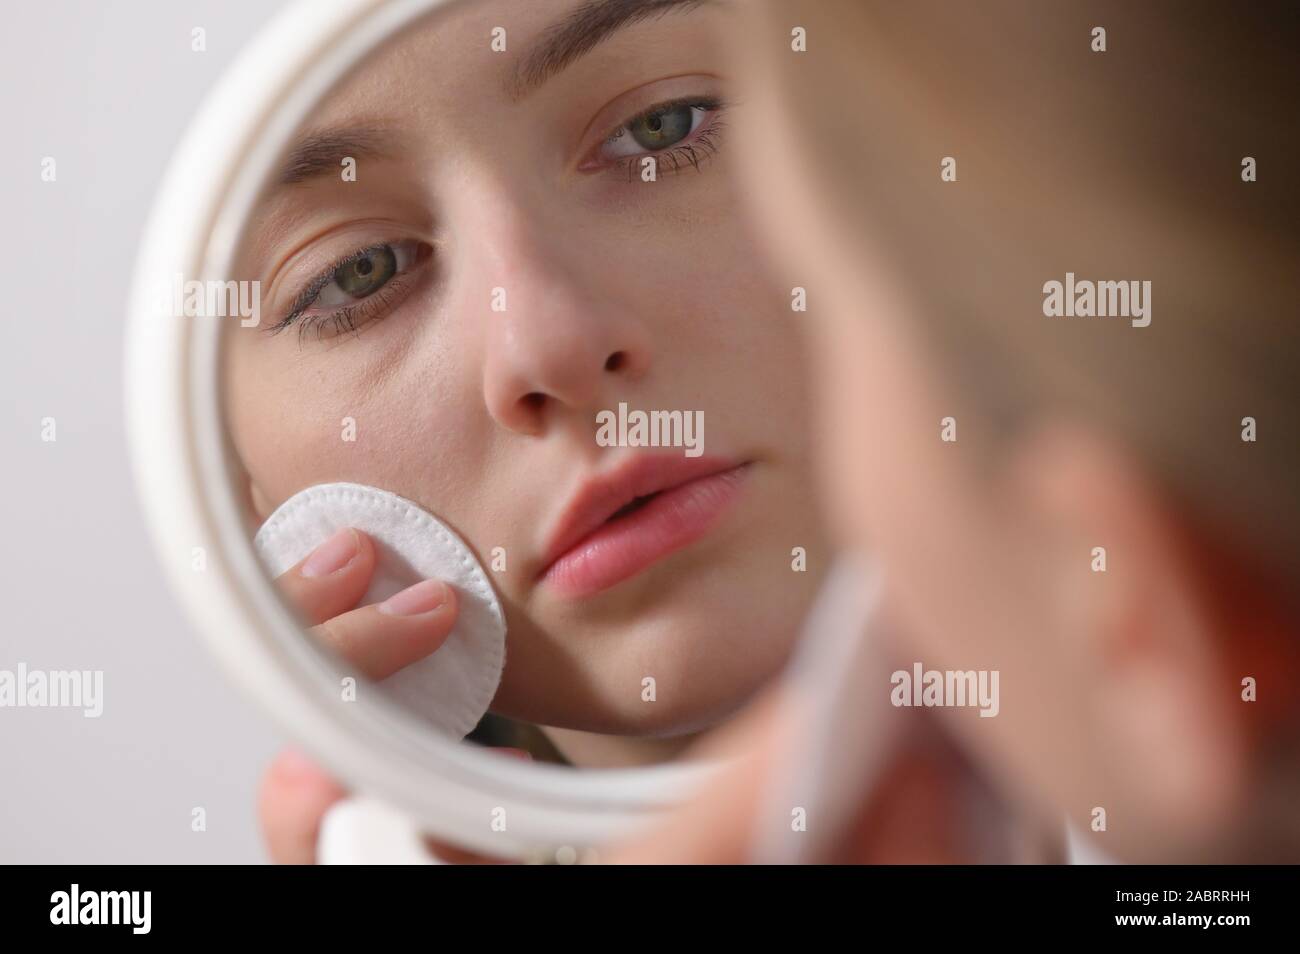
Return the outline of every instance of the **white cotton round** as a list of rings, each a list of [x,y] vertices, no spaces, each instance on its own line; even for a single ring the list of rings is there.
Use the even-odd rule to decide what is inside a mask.
[[[331,483],[306,488],[282,503],[259,529],[254,540],[257,553],[273,577],[297,564],[339,529],[350,527],[367,533],[377,546],[377,565],[370,587],[358,606],[374,604],[423,579],[437,578],[455,588],[459,600],[458,618],[452,634],[438,650],[380,682],[391,696],[445,733],[462,740],[486,713],[498,687],[505,662],[505,618],[488,576],[467,545],[437,518],[414,503],[388,491],[353,483]]]

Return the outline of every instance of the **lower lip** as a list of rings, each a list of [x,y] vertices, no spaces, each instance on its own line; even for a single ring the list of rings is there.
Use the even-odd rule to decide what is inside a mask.
[[[636,575],[664,557],[690,545],[707,534],[717,523],[740,492],[748,465],[697,479],[660,493],[635,512],[603,525],[556,560],[545,572],[542,579],[559,594],[572,598],[591,596]]]

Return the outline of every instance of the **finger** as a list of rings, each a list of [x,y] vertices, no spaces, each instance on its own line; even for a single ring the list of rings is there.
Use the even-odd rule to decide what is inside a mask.
[[[273,862],[279,864],[314,864],[316,859],[316,845],[321,822],[327,810],[346,795],[346,791],[297,750],[286,749],[278,756],[264,775],[259,792],[258,809],[265,844]]]
[[[354,608],[368,589],[375,565],[376,555],[373,543],[366,534],[351,528],[344,528],[337,532],[296,565],[276,578],[276,584],[303,616],[310,627]]]
[[[707,782],[699,794],[654,825],[603,855],[603,861],[618,864],[733,864],[749,862],[759,818],[757,800],[789,746],[794,725],[792,710],[773,694],[732,729],[717,751],[732,754],[733,761]],[[919,753],[903,751],[891,760],[874,790],[863,792],[828,860],[834,863],[955,863],[971,859],[962,850],[957,822],[960,810],[953,767],[938,752]]]
[[[758,793],[764,790],[769,772],[786,744],[790,715],[778,688],[753,703],[753,707],[708,746],[709,754],[728,757],[731,761],[707,782],[700,794],[648,828],[600,855],[603,862],[614,864],[738,864],[748,861],[758,809]]]
[[[437,580],[425,580],[399,592],[382,603],[355,609],[321,623],[312,630],[319,638],[372,680],[382,679],[436,651],[450,635],[457,617],[457,597],[452,587]]]

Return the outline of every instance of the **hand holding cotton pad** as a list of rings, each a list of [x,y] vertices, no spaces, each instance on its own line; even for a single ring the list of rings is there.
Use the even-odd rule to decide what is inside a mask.
[[[350,482],[315,485],[296,494],[276,509],[255,535],[254,545],[267,570],[275,577],[294,566],[337,531],[350,526],[372,537],[378,558],[370,586],[358,606],[374,604],[423,579],[438,579],[455,588],[460,601],[457,621],[451,635],[438,650],[380,682],[393,698],[459,741],[470,732],[486,712],[498,687],[505,663],[505,618],[487,575],[465,542],[433,515],[394,493]]]

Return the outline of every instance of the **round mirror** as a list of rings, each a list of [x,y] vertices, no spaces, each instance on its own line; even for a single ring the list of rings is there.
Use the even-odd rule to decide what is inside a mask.
[[[742,210],[727,134],[747,100],[728,73],[724,40],[737,6],[686,0],[350,0],[291,8],[249,49],[197,118],[162,187],[136,275],[128,382],[136,470],[164,562],[222,662],[325,765],[356,790],[382,796],[430,833],[483,853],[509,856],[591,846],[677,802],[712,766],[693,754],[701,741],[735,717],[783,670],[830,558],[812,489],[802,374],[790,290],[770,285]]]

